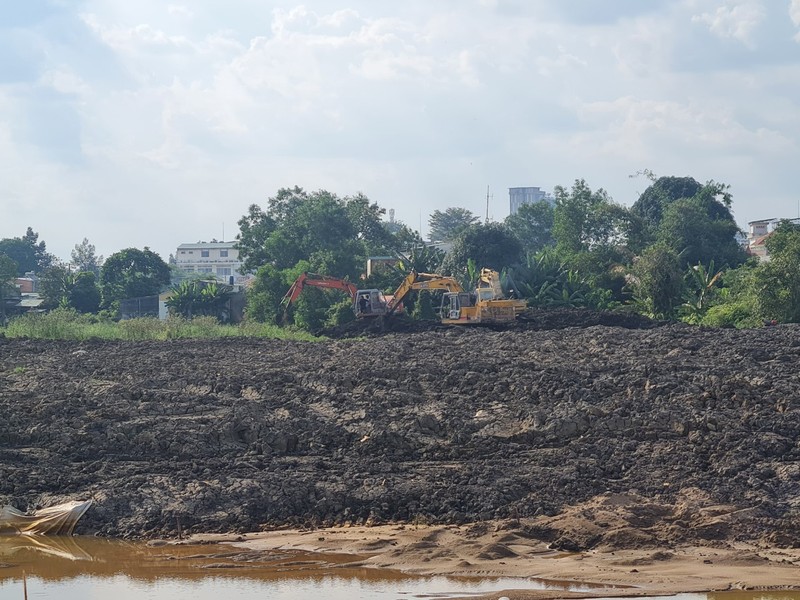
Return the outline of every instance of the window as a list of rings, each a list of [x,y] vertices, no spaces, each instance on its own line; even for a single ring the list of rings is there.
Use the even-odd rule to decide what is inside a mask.
[[[228,250],[220,250],[220,257],[228,257]]]
[[[201,250],[201,257],[205,258],[209,257],[209,250]]]
[[[198,267],[197,271],[200,273],[212,273],[212,268],[210,267]]]
[[[216,272],[218,276],[222,276],[227,277],[231,275],[232,275],[232,269],[229,267],[217,267],[217,268]]]

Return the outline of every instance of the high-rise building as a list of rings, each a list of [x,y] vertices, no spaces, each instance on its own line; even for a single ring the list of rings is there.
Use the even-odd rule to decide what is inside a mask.
[[[516,214],[522,204],[531,204],[537,202],[544,201],[554,205],[556,200],[552,195],[542,190],[538,187],[514,187],[509,188],[510,214]]]

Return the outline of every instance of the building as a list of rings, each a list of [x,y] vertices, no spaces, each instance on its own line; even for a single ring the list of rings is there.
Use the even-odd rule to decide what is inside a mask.
[[[236,242],[221,242],[213,241],[182,244],[178,246],[175,256],[175,266],[188,275],[198,274],[206,276],[213,276],[218,280],[230,284],[243,284],[248,277],[241,273],[242,263],[239,257],[239,251],[236,247]]]
[[[747,251],[750,255],[755,256],[764,261],[768,261],[769,257],[765,242],[781,222],[785,220],[795,224],[800,224],[800,218],[790,219],[784,219],[773,218],[748,222],[747,244],[746,247]]]
[[[524,204],[531,204],[536,202],[545,201],[552,205],[556,203],[553,195],[546,192],[537,187],[513,187],[509,188],[510,214],[513,215],[517,213],[520,207]]]

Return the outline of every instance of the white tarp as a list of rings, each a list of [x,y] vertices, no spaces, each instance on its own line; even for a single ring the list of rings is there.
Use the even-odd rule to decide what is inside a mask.
[[[15,534],[42,535],[71,535],[77,522],[92,504],[92,500],[85,501],[74,501],[47,508],[40,509],[30,514],[24,513],[10,506],[0,506],[0,534],[4,535]]]

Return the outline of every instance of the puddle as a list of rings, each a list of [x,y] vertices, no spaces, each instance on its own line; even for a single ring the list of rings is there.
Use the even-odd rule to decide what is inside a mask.
[[[78,537],[69,538],[16,536],[0,538],[0,600],[23,598],[23,571],[29,598],[56,598],[63,600],[94,598],[165,600],[219,600],[223,598],[249,598],[335,600],[378,600],[404,598],[446,598],[458,595],[464,596],[511,588],[518,589],[598,592],[597,586],[520,578],[475,578],[414,576],[396,571],[347,566],[360,558],[352,555],[310,553],[298,551],[253,552],[221,544],[201,544],[151,547],[141,543]]]

